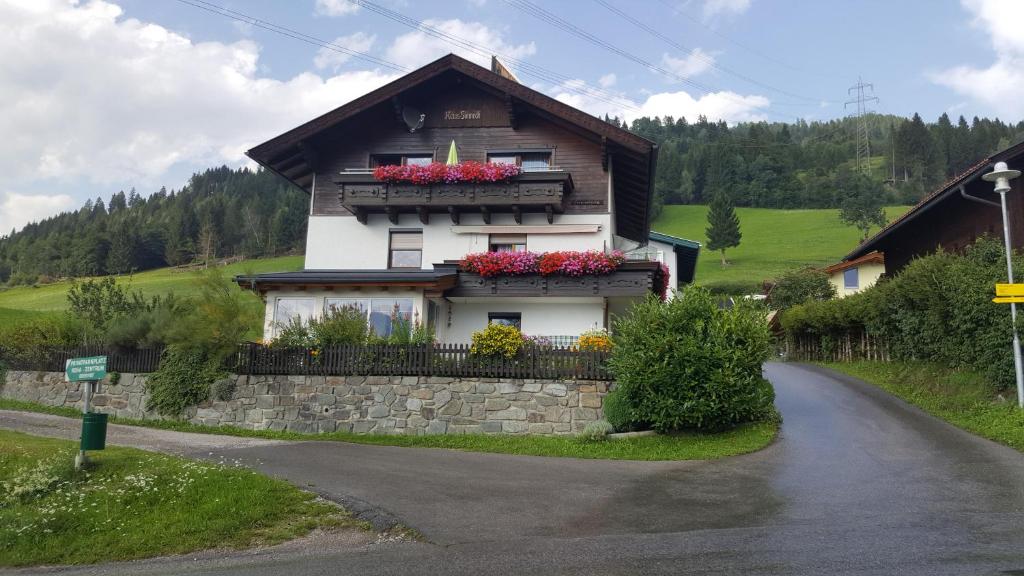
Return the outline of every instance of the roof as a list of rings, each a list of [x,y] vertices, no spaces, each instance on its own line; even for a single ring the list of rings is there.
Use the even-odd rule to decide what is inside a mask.
[[[677,258],[677,282],[692,283],[695,277],[695,269],[701,246],[699,242],[694,241],[652,231],[649,234],[649,240],[672,245]]]
[[[311,188],[318,156],[314,141],[315,137],[376,106],[390,103],[407,91],[445,74],[457,73],[489,91],[506,99],[508,106],[526,106],[549,119],[562,123],[600,143],[614,159],[613,177],[617,216],[624,219],[617,228],[621,236],[645,243],[650,227],[650,210],[657,157],[657,144],[651,141],[453,54],[448,54],[383,86],[250,149],[245,153],[256,162],[308,192]]]
[[[329,286],[348,285],[371,286],[415,286],[445,288],[453,286],[457,276],[455,270],[431,270],[417,269],[403,270],[387,269],[385,270],[307,270],[292,272],[282,272],[235,276],[234,281],[241,287],[260,291],[264,291],[271,286]]]
[[[844,257],[844,260],[856,258],[880,249],[879,243],[906,223],[919,217],[929,209],[943,200],[964,185],[979,177],[984,170],[996,162],[1006,160],[1024,153],[1024,142],[1021,142],[980,160],[962,173],[948,180],[905,213],[895,219]]]
[[[840,262],[824,268],[825,273],[831,274],[859,266],[863,264],[872,263],[884,264],[884,254],[877,251],[873,251],[863,256],[850,260]]]

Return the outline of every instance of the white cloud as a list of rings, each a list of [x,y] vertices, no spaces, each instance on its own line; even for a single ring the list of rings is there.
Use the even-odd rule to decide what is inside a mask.
[[[350,35],[336,38],[331,44],[359,52],[367,52],[372,46],[376,40],[376,35],[371,35],[360,31]],[[331,68],[336,71],[341,65],[350,60],[352,56],[343,52],[325,47],[321,47],[318,51],[314,59],[314,65],[319,69]]]
[[[347,0],[316,0],[314,11],[317,14],[333,17],[342,16],[355,13],[359,10],[360,6]]]
[[[599,78],[598,83],[601,88],[608,88],[615,85],[617,81],[617,77],[615,73],[609,73],[604,75]]]
[[[684,91],[649,94],[641,103],[621,95],[610,94],[606,91],[596,92],[581,80],[573,80],[547,91],[559,100],[592,114],[600,116],[606,115],[630,120],[644,116],[660,116],[686,117],[690,121],[695,121],[700,114],[712,121],[723,120],[729,123],[766,120],[766,110],[770,105],[770,99],[759,95],[742,95],[726,91],[712,93],[696,98]]]
[[[708,70],[714,65],[715,61],[714,57],[701,50],[700,48],[696,48],[682,58],[677,58],[665,53],[662,57],[662,62],[664,66],[676,74],[687,78],[698,75]]]
[[[35,0],[18,4],[0,2],[0,90],[0,135],[0,190],[40,189],[40,183],[66,188],[84,183],[158,185],[171,166],[198,168],[224,163],[239,165],[246,162],[242,151],[361,95],[395,78],[395,74],[371,70],[347,72],[329,77],[305,72],[283,81],[259,75],[259,47],[249,39],[231,43],[195,42],[164,27],[123,17],[119,6],[98,0],[80,6],[57,0]]]
[[[387,51],[385,58],[390,61],[411,68],[416,68],[447,54],[452,52],[486,67],[490,65],[490,53],[480,54],[453,46],[420,30],[416,30],[397,37]],[[519,59],[536,53],[536,47],[534,43],[514,45],[506,42],[502,33],[478,22],[466,22],[458,19],[444,20],[425,20],[423,24],[478,45],[487,46],[496,54]]]
[[[709,20],[719,15],[738,15],[748,11],[752,0],[705,0],[703,7],[703,15],[705,20]]]
[[[927,75],[934,83],[946,86],[960,94],[987,105],[999,115],[1013,119],[1024,117],[1024,100],[1020,96],[1024,91],[1024,37],[1020,33],[1020,23],[1024,21],[1024,3],[1017,0],[962,0],[963,6],[975,15],[972,25],[990,37],[996,60],[989,66],[984,68],[963,65]]]
[[[0,236],[9,234],[12,229],[19,229],[26,224],[43,219],[56,213],[73,208],[75,203],[71,196],[65,194],[45,195],[20,194],[7,191],[0,205]]]

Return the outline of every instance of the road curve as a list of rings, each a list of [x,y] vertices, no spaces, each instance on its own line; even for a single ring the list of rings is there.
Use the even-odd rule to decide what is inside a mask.
[[[262,557],[184,564],[132,563],[133,574],[290,574],[599,574],[1024,574],[1024,455],[949,426],[874,387],[827,370],[801,365],[772,363],[764,371],[774,385],[784,422],[779,441],[759,453],[717,461],[652,463],[571,460],[311,442],[217,450],[217,454],[244,460],[264,471],[328,494],[373,503],[423,533],[429,543],[401,543],[311,555]],[[61,571],[70,573],[107,574],[125,570],[123,565]]]

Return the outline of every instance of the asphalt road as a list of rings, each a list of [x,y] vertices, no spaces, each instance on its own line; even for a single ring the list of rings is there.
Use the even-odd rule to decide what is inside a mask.
[[[312,442],[216,448],[213,453],[246,461],[262,470],[337,498],[368,502],[421,532],[428,543],[406,542],[299,554],[273,553],[195,561],[155,561],[60,571],[78,574],[201,574],[205,575],[434,574],[1024,574],[1024,455],[950,427],[867,384],[815,368],[789,364],[768,364],[765,371],[777,389],[777,404],[785,420],[778,442],[756,454],[710,462],[649,463],[567,460]]]

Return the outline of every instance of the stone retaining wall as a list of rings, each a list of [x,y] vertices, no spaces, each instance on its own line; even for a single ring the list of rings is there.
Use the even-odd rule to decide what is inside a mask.
[[[571,434],[582,430],[589,422],[602,418],[601,406],[609,384],[601,381],[562,381],[471,378],[361,376],[333,377],[311,376],[232,376],[235,388],[229,400],[212,400],[186,410],[187,420],[197,424],[316,433],[339,431],[395,434],[494,433],[517,434]],[[9,371],[0,393],[0,397],[82,409],[82,391],[78,383],[63,382],[63,373]],[[161,416],[146,410],[145,374],[124,374],[113,384],[108,379],[102,382],[92,402],[95,411],[133,419],[155,419]]]

